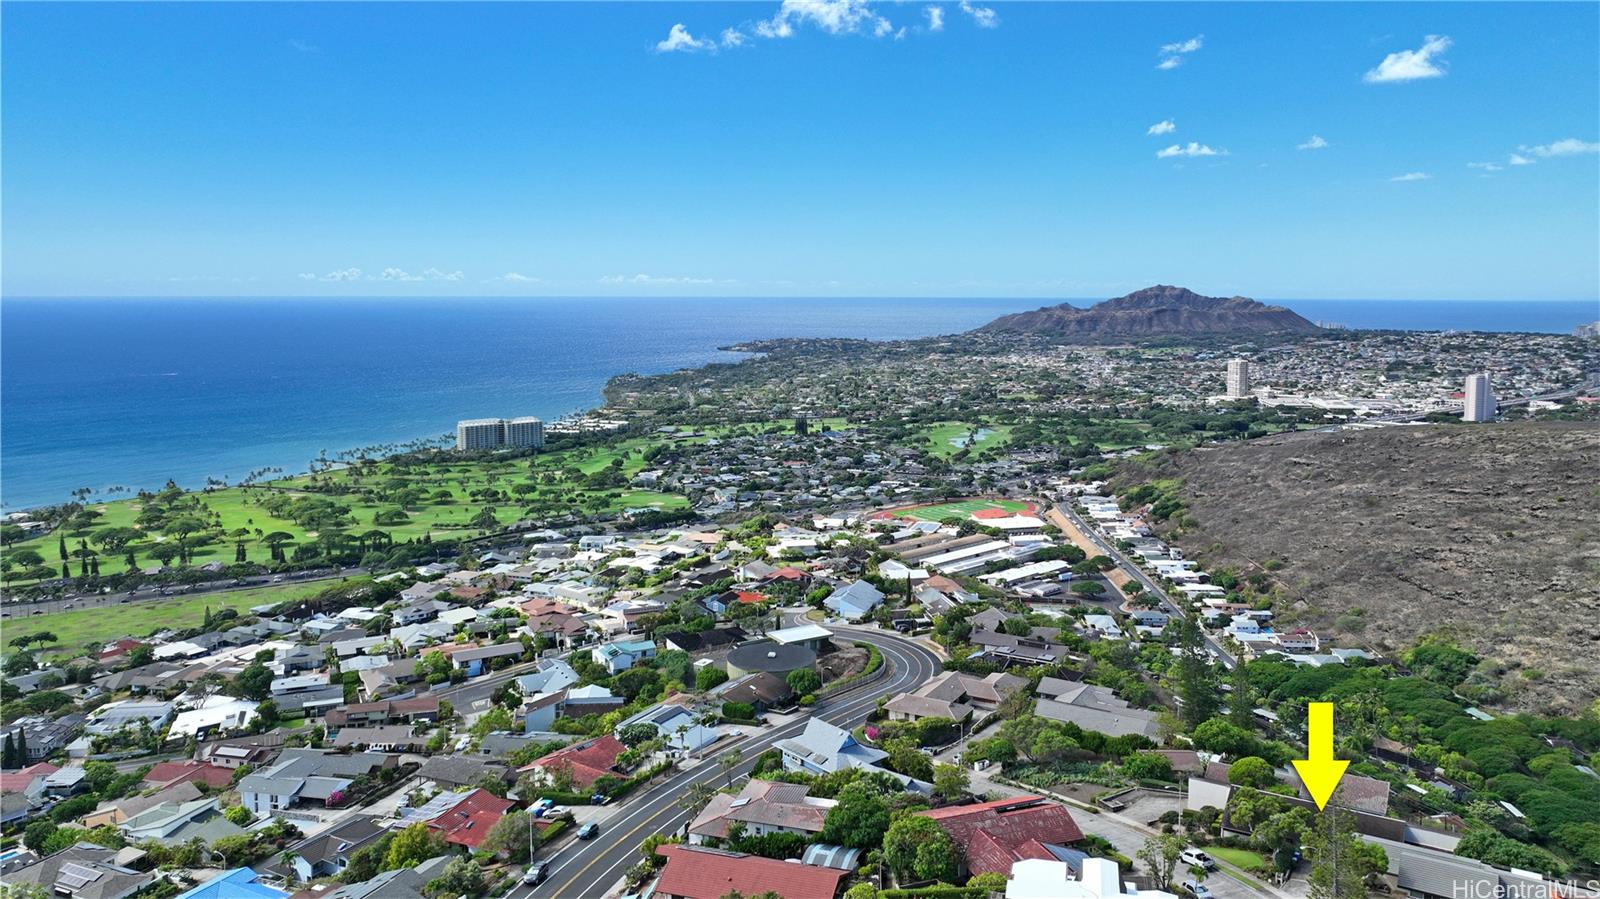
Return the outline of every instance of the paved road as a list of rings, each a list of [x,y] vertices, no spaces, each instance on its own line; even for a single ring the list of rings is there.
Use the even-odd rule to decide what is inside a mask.
[[[1069,503],[1056,503],[1053,508],[1065,517],[1106,555],[1117,562],[1122,571],[1142,584],[1150,595],[1157,598],[1164,610],[1172,614],[1190,615],[1191,610],[1174,602],[1157,583],[1120,550],[1102,536],[1098,530],[1085,521],[1074,511]],[[1209,635],[1204,635],[1204,641],[1210,653],[1231,669],[1236,663],[1234,658],[1219,642]]]
[[[677,773],[645,793],[630,798],[600,823],[601,834],[590,842],[574,842],[543,860],[550,865],[547,881],[535,888],[519,886],[507,895],[515,899],[554,897],[561,899],[598,899],[607,895],[629,869],[642,859],[638,847],[649,834],[679,832],[692,816],[676,804],[684,784],[695,782],[723,785],[726,776],[713,759]],[[815,706],[813,715],[840,726],[853,726],[875,707],[878,697],[912,689],[934,676],[943,666],[930,650],[912,641],[878,630],[829,626],[845,638],[868,642],[880,649],[890,672],[887,676]],[[739,748],[745,760],[733,770],[733,776],[748,775],[757,757],[779,741],[800,734],[812,716],[801,716],[791,722],[753,732],[726,748]]]

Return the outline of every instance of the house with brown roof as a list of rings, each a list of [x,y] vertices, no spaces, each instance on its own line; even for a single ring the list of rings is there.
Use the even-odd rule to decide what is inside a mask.
[[[514,805],[512,801],[497,797],[486,790],[479,788],[463,794],[455,804],[428,822],[429,828],[441,834],[447,844],[463,847],[469,851],[478,849],[491,829]]]
[[[723,702],[750,704],[758,714],[763,714],[773,708],[789,706],[793,698],[793,691],[785,679],[771,672],[757,672],[745,676],[726,685],[718,696]]]
[[[1015,862],[1025,859],[1058,859],[1049,847],[1063,847],[1082,839],[1084,835],[1066,807],[1035,796],[1024,795],[988,802],[923,811],[918,814],[931,818],[962,848],[965,867],[971,876],[995,871],[1007,875]]]
[[[614,735],[607,734],[598,738],[574,744],[548,754],[519,769],[520,772],[536,772],[549,779],[555,772],[564,772],[570,775],[575,785],[589,790],[600,777],[621,775],[616,769],[617,758],[627,749]]]
[[[805,785],[751,779],[738,794],[717,793],[689,825],[689,842],[694,845],[704,844],[707,840],[726,838],[730,824],[739,823],[747,835],[759,836],[771,833],[789,833],[812,837],[822,832],[827,812],[838,803],[834,800],[807,796],[809,787]]]
[[[330,710],[324,716],[327,726],[336,728],[349,726],[366,727],[434,720],[439,713],[439,698],[431,693],[425,693],[416,697],[351,704]]]
[[[935,717],[949,718],[958,722],[964,721],[971,717],[992,711],[1004,700],[1027,686],[1028,680],[998,671],[981,678],[955,671],[948,671],[930,680],[914,691],[899,694],[885,705],[890,720],[913,721]]]
[[[144,787],[166,789],[185,783],[202,784],[214,790],[226,789],[232,782],[233,769],[200,761],[182,760],[154,764],[141,782]]]
[[[669,844],[658,847],[656,852],[667,859],[652,894],[661,899],[719,899],[732,893],[752,896],[776,890],[791,899],[834,899],[849,872],[835,869],[701,847]]]

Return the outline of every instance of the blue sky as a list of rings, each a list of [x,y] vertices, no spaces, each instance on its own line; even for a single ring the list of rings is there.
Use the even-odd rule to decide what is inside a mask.
[[[1285,298],[1591,299],[1600,293],[1600,4],[865,4],[857,0],[792,0],[749,4],[6,4],[3,44],[3,291],[9,295],[763,295],[1104,297],[1161,281],[1216,294]]]

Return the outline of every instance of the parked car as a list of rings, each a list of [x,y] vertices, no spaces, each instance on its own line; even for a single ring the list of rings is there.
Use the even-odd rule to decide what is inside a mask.
[[[604,793],[597,792],[591,796],[591,804],[603,806],[607,804],[611,801],[611,797]]]
[[[1213,870],[1217,867],[1215,861],[1203,851],[1196,848],[1191,847],[1185,849],[1180,853],[1179,860],[1182,865],[1191,867],[1198,866],[1208,870]]]
[[[522,878],[522,884],[531,886],[539,884],[544,880],[547,874],[547,867],[545,863],[542,862],[531,865],[524,874]]]
[[[577,838],[581,840],[589,840],[598,835],[599,829],[596,823],[591,822],[582,826],[576,833]]]
[[[1184,893],[1197,899],[1212,899],[1212,895],[1208,888],[1203,884],[1193,880],[1186,880],[1181,884],[1181,888]]]

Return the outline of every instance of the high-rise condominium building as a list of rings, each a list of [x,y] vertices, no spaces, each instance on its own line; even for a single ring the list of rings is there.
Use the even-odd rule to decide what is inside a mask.
[[[519,417],[505,421],[505,444],[514,447],[542,447],[544,443],[544,430],[542,420],[536,417]]]
[[[504,445],[505,441],[505,420],[497,419],[480,419],[459,421],[456,430],[456,450],[473,450],[488,449]]]
[[[1477,373],[1469,376],[1466,380],[1464,390],[1463,420],[1470,422],[1493,421],[1497,411],[1497,403],[1493,393],[1488,373]]]
[[[1245,398],[1251,396],[1251,384],[1248,360],[1238,358],[1229,361],[1227,366],[1226,385],[1226,395],[1230,398]]]
[[[498,418],[459,421],[457,427],[456,450],[473,450],[490,449],[503,446],[540,448],[544,445],[544,430],[542,420],[536,417],[521,417],[508,420]]]

